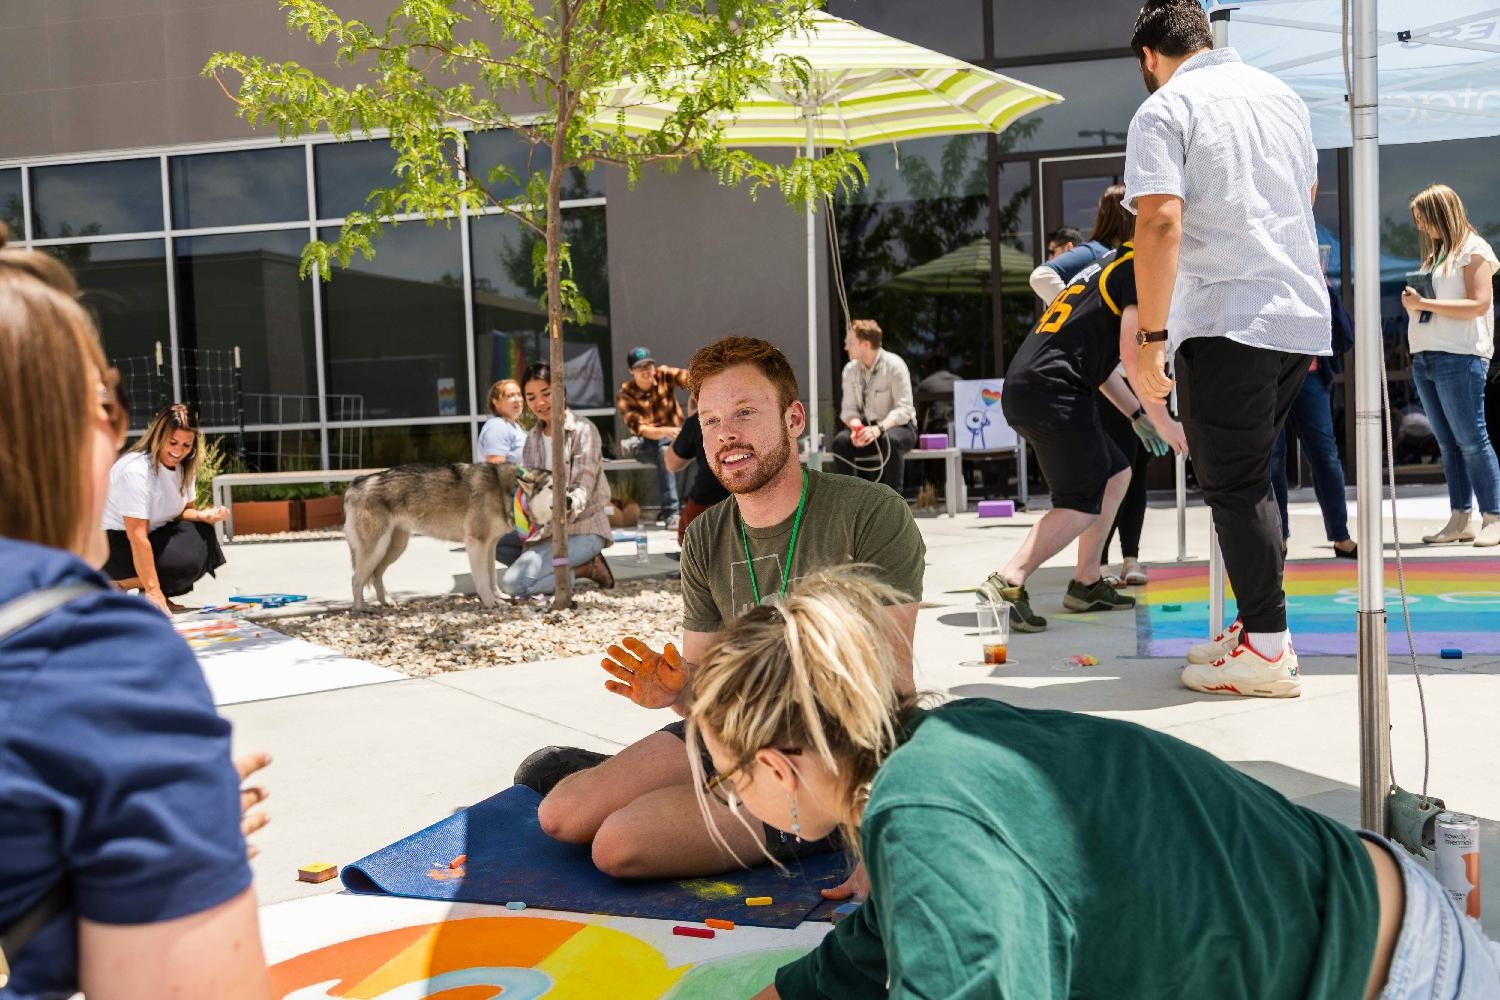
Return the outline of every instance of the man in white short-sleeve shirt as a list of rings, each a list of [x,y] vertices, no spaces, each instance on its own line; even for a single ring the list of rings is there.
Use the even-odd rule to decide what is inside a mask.
[[[1280,517],[1270,487],[1270,454],[1309,366],[1310,357],[1331,354],[1331,310],[1320,267],[1312,206],[1318,167],[1306,108],[1298,96],[1273,76],[1243,64],[1232,49],[1214,51],[1208,20],[1197,0],[1150,0],[1138,16],[1131,44],[1151,95],[1132,119],[1127,142],[1126,207],[1138,215],[1134,244],[1140,319],[1139,350],[1124,357],[1132,384],[1154,398],[1165,399],[1173,385],[1163,368],[1173,353],[1181,421],[1237,599],[1240,617],[1224,634],[1191,650],[1181,679],[1189,688],[1214,693],[1283,697],[1300,694],[1300,676],[1286,621]]]

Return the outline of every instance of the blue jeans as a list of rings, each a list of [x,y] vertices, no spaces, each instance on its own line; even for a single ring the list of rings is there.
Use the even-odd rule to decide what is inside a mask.
[[[664,451],[672,446],[670,441],[658,440],[647,440],[642,438],[636,450],[636,458],[643,463],[655,467],[660,503],[660,516],[664,520],[679,511],[679,500],[675,474],[665,467]]]
[[[1273,447],[1271,462],[1272,485],[1281,515],[1283,540],[1289,537],[1287,498],[1286,443],[1288,430],[1294,431],[1312,468],[1315,493],[1322,513],[1328,542],[1340,542],[1349,540],[1345,482],[1332,425],[1329,388],[1319,373],[1309,373],[1293,403],[1287,422]]]
[[[1412,380],[1439,444],[1452,510],[1471,510],[1471,495],[1477,499],[1482,514],[1500,514],[1500,464],[1488,438],[1483,403],[1488,360],[1474,356],[1422,350],[1412,356]]]
[[[523,597],[553,593],[555,580],[552,564],[552,543],[550,538],[525,549],[506,570],[500,581],[501,592],[514,597]],[[571,567],[582,566],[601,553],[606,540],[597,534],[572,535],[567,541]]]
[[[1387,849],[1396,860],[1402,876],[1405,899],[1405,908],[1389,972],[1379,1000],[1493,1000],[1500,997],[1500,945],[1488,939],[1478,921],[1461,913],[1432,875],[1403,849],[1363,830],[1360,836]]]

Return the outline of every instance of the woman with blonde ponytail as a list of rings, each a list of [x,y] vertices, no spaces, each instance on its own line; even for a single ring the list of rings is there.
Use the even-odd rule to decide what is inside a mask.
[[[1199,749],[1131,723],[970,698],[927,709],[898,693],[886,587],[855,569],[819,573],[738,620],[704,656],[685,693],[691,745],[708,751],[715,774],[699,774],[702,809],[713,795],[739,815],[809,839],[841,829],[868,869],[871,897],[812,952],[784,968],[757,998],[928,997],[958,998],[1171,997],[1249,998],[1500,996],[1500,948],[1454,906],[1431,876],[1399,848],[1299,806]]]

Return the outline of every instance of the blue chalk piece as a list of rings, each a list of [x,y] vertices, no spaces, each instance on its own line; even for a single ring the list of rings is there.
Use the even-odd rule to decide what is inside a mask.
[[[525,910],[527,905],[525,902],[517,901],[510,901],[505,904],[508,910],[517,911]]]
[[[1459,659],[1463,658],[1463,650],[1456,648],[1443,648],[1440,654],[1442,659]]]
[[[831,916],[832,922],[836,924],[855,913],[862,904],[858,902],[849,902],[836,907],[833,911]]]

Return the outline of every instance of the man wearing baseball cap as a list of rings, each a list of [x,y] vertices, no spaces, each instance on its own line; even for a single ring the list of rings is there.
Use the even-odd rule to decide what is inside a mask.
[[[632,376],[621,384],[615,404],[631,436],[623,445],[640,461],[655,468],[660,498],[659,522],[675,532],[679,519],[679,501],[675,476],[666,466],[663,455],[678,434],[684,421],[683,410],[675,395],[678,388],[686,389],[686,370],[658,364],[647,347],[639,345],[628,352],[627,361]]]

